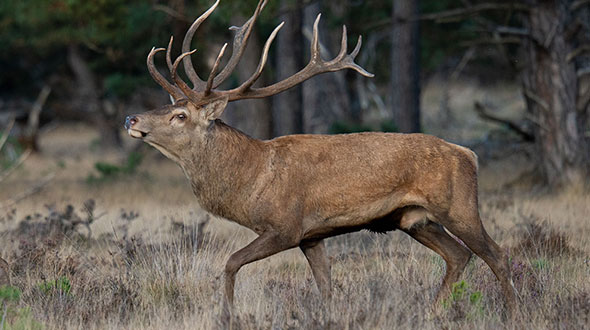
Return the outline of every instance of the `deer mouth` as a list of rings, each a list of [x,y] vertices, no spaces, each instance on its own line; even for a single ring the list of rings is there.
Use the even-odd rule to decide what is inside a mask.
[[[148,132],[141,131],[136,129],[130,128],[129,130],[128,128],[128,133],[131,137],[141,139],[141,138],[145,138],[148,134]]]

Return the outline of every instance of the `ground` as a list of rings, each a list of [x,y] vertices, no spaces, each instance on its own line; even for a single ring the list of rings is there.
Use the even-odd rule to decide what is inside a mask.
[[[12,283],[22,294],[16,299],[5,299],[7,328],[84,329],[105,328],[148,329],[221,329],[230,327],[249,329],[318,328],[351,329],[398,328],[585,328],[590,324],[590,223],[590,193],[574,190],[550,192],[523,178],[533,168],[527,146],[512,143],[501,148],[504,152],[492,152],[495,126],[480,121],[470,109],[474,99],[493,100],[501,110],[498,114],[515,119],[522,115],[522,101],[515,86],[478,87],[473,84],[459,84],[451,89],[451,108],[455,111],[451,129],[436,126],[441,90],[427,85],[423,98],[425,131],[457,142],[472,143],[480,140],[480,208],[484,225],[490,234],[508,253],[521,307],[515,323],[506,323],[498,283],[489,268],[478,258],[474,257],[437,316],[429,310],[444,273],[444,260],[400,231],[383,234],[361,232],[328,239],[327,250],[332,260],[333,300],[323,304],[303,254],[297,250],[291,250],[244,267],[238,274],[236,286],[236,313],[230,318],[222,313],[223,268],[230,254],[245,245],[255,237],[254,233],[230,222],[209,216],[200,210],[180,169],[170,161],[148,148],[140,165],[129,164],[129,150],[135,149],[134,141],[126,138],[126,151],[103,151],[96,144],[98,133],[90,127],[64,123],[43,134],[40,153],[30,156],[20,169],[0,184],[0,256],[10,262]],[[94,168],[99,162],[120,165],[116,174],[102,174]],[[51,179],[39,192],[30,191],[43,177]]]

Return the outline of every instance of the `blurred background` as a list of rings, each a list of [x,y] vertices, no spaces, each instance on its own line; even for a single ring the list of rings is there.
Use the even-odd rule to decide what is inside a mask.
[[[433,300],[445,267],[442,259],[401,232],[378,236],[364,231],[326,240],[332,263],[334,298],[328,310],[316,292],[305,256],[295,249],[245,267],[238,276],[237,293],[238,312],[231,320],[222,316],[223,269],[229,256],[257,236],[242,226],[212,217],[201,210],[181,169],[154,149],[128,136],[122,127],[126,115],[150,110],[171,103],[168,94],[149,76],[145,60],[152,47],[165,47],[173,34],[172,58],[180,55],[181,41],[193,20],[213,4],[213,0],[1,0],[0,5],[0,308],[7,329],[196,329],[228,329],[231,322],[239,329],[378,329],[503,328],[501,295],[491,270],[475,257],[436,318],[425,311]],[[587,328],[590,321],[590,195],[588,191],[590,150],[590,0],[477,1],[473,0],[270,0],[258,19],[241,62],[221,89],[236,87],[255,71],[265,42],[277,24],[286,22],[273,44],[259,85],[269,85],[293,74],[307,65],[313,20],[321,11],[320,34],[321,50],[326,61],[338,54],[343,23],[347,25],[349,52],[362,34],[363,45],[355,61],[376,76],[368,79],[351,70],[320,75],[271,98],[233,102],[226,109],[223,120],[254,137],[266,139],[293,133],[343,133],[364,131],[423,132],[472,148],[479,156],[479,208],[485,228],[508,254],[514,282],[522,304],[515,328],[554,329]],[[254,13],[258,0],[223,0],[194,36],[192,60],[201,78],[207,76],[222,45],[234,38],[230,26],[241,26]],[[158,53],[155,65],[169,78],[164,54]],[[5,291],[1,286],[9,281],[16,289]],[[221,66],[230,58],[229,46]]]
[[[271,0],[262,13],[241,63],[223,88],[235,87],[255,70],[265,41],[274,27],[281,21],[286,22],[270,51],[270,59],[259,84],[267,85],[293,74],[308,63],[312,22],[321,11],[320,38],[324,58],[333,57],[338,53],[342,26],[346,23],[349,33],[349,50],[353,48],[359,35],[363,35],[363,45],[356,62],[377,76],[371,80],[351,71],[323,74],[273,98],[230,104],[223,120],[255,137],[267,138],[296,133],[341,133],[371,130],[430,133],[475,149],[484,164],[489,157],[518,153],[526,155],[530,166],[525,174],[541,185],[551,188],[588,181],[589,145],[590,11],[587,0],[540,1],[394,0]],[[163,0],[20,0],[0,3],[0,128],[11,133],[2,150],[3,170],[23,161],[21,154],[51,154],[52,144],[42,147],[55,131],[72,125],[85,132],[96,132],[87,147],[98,152],[110,150],[145,152],[147,148],[132,144],[122,130],[123,119],[127,114],[145,111],[169,103],[168,95],[149,77],[144,60],[151,47],[165,47],[171,34],[176,37],[172,56],[180,54],[180,41],[193,20],[211,5],[213,1]],[[207,75],[221,45],[233,39],[229,26],[240,26],[253,14],[257,0],[225,1],[196,33],[192,46],[197,49],[193,62],[201,76]],[[163,55],[156,60],[162,72],[167,72]],[[70,140],[80,140],[82,135],[73,135]]]

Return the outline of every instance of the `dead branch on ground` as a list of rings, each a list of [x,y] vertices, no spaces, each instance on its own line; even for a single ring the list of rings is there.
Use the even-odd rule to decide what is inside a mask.
[[[17,194],[13,197],[6,200],[0,202],[0,210],[3,210],[13,206],[22,200],[26,198],[39,192],[40,191],[55,178],[56,174],[55,172],[49,174],[22,192]]]
[[[474,108],[478,115],[482,119],[494,122],[504,125],[519,136],[525,141],[530,142],[534,141],[534,136],[532,133],[528,132],[521,127],[521,125],[515,123],[507,119],[497,117],[497,116],[493,115],[486,111],[486,107],[481,103],[476,101],[474,104]]]

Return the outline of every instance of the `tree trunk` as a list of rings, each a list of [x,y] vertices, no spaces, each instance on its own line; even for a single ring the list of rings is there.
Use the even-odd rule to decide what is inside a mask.
[[[290,8],[288,0],[281,0],[280,7],[280,11],[286,13],[280,16],[280,20],[286,22],[284,27],[277,36],[276,47],[276,81],[284,79],[294,74],[304,66],[302,47],[303,43],[302,26],[302,0],[295,0],[295,8]],[[289,134],[302,133],[303,129],[302,88],[300,84],[273,97],[272,115],[273,125],[273,135],[277,136]]]
[[[392,103],[394,120],[400,132],[420,132],[420,68],[419,64],[420,60],[419,45],[419,21],[412,18],[418,16],[419,1],[407,0],[393,0],[392,53],[392,74],[391,78],[392,98]]]
[[[580,131],[584,135],[586,151],[584,162],[590,162],[590,77],[590,51],[586,51],[575,58],[576,72],[578,79],[577,110],[578,114],[578,120]],[[577,11],[577,19],[582,25],[583,33],[578,33],[577,46],[590,44],[590,6],[586,5],[581,8]],[[590,167],[590,164],[586,163],[586,168]]]
[[[195,19],[192,17],[187,17],[186,9],[185,0],[168,0],[168,6],[179,16],[172,20],[172,32],[175,41],[172,46],[172,54],[181,54],[182,42],[183,38],[189,27],[189,23],[184,20],[177,18],[184,17],[190,19]],[[194,49],[191,46],[190,49]]]
[[[101,101],[101,94],[98,87],[96,77],[83,57],[75,44],[68,47],[68,63],[75,77],[75,92],[71,100],[70,104],[74,112],[81,112],[80,117],[81,119],[94,125],[99,129],[101,136],[101,145],[120,147],[122,144],[119,134],[120,123],[118,113],[114,106],[104,107]]]
[[[567,37],[567,29],[573,19],[569,10],[572,0],[555,0],[553,1],[532,1],[531,10],[525,18],[525,26],[530,32],[530,37],[525,42],[524,47],[527,58],[523,75],[523,84],[529,116],[535,124],[534,133],[541,171],[548,184],[552,187],[582,183],[588,164],[586,155],[588,144],[584,137],[583,125],[576,107],[578,83],[574,61],[568,61],[567,57],[575,47],[572,39]]]

